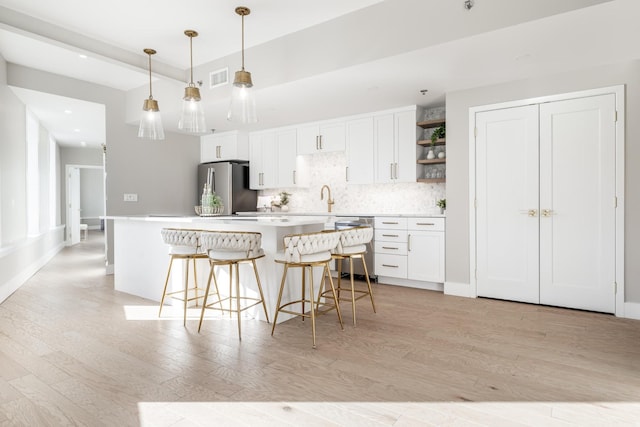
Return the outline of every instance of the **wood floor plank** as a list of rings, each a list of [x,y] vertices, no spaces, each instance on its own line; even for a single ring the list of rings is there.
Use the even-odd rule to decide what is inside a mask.
[[[198,334],[196,309],[183,327],[181,316],[157,318],[158,303],[113,291],[113,276],[104,276],[102,237],[91,232],[89,240],[65,249],[0,306],[0,425],[131,425],[142,426],[231,425],[378,425],[409,426],[440,425],[585,425],[592,420],[601,424],[634,425],[640,417],[640,322],[602,314],[480,298],[472,299],[449,296],[436,292],[375,283],[376,314],[366,300],[359,301],[357,328],[347,320],[341,330],[335,311],[317,318],[317,349],[311,349],[311,322],[295,319],[279,324],[271,337],[271,325],[248,317],[242,320],[242,340],[238,339],[236,318],[210,316]],[[350,308],[344,303],[343,315],[349,320]]]

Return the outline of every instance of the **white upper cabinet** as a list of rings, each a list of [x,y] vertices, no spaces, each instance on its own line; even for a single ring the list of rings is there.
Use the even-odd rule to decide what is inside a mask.
[[[370,184],[374,183],[374,117],[365,117],[358,119],[350,120],[346,122],[346,158],[347,162],[346,179],[347,183],[352,184]]]
[[[375,183],[405,182],[415,182],[416,172],[416,108],[408,109],[408,110],[374,116],[375,163],[376,167],[375,174]]]
[[[278,187],[293,187],[298,185],[298,173],[296,165],[297,153],[297,134],[296,129],[289,129],[291,130],[277,131],[276,134],[276,141],[278,153],[277,183]]]
[[[273,188],[277,187],[278,153],[275,132],[264,132],[251,135],[250,140],[250,189],[259,190]]]
[[[329,122],[325,122],[305,124],[298,127],[297,140],[297,154],[312,154],[324,152],[341,151],[345,151],[345,126],[344,121],[333,121]]]
[[[247,132],[234,131],[202,136],[200,142],[201,154],[200,159],[201,163],[232,160],[249,160],[249,140]]]

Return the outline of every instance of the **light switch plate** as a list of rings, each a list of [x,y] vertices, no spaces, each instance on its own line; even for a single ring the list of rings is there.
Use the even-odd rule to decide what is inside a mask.
[[[127,202],[136,202],[138,201],[138,197],[137,194],[129,194],[125,193],[124,196],[124,201]]]

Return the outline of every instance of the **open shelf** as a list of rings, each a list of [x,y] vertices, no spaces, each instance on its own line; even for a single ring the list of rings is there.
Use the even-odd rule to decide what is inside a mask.
[[[446,178],[420,178],[416,180],[418,181],[416,182],[427,183],[442,183],[446,182]]]
[[[420,164],[442,164],[446,163],[446,158],[442,159],[436,159],[421,159],[417,160],[417,163]]]
[[[431,145],[431,140],[420,140],[416,142],[418,143],[416,144],[423,146],[427,146]],[[439,138],[441,139],[437,139],[434,145],[437,146],[446,145],[446,139],[444,138]]]
[[[442,118],[442,119],[427,120],[423,121],[417,123],[417,126],[421,127],[424,129],[436,127],[446,123],[446,119]]]

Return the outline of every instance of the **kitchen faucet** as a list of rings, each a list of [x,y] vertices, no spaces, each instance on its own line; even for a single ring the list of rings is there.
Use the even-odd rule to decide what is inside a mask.
[[[328,193],[328,198],[327,202],[328,212],[331,212],[332,210],[332,206],[334,203],[333,199],[331,197],[331,191],[328,185],[323,185],[323,186],[321,189],[321,200],[323,200],[323,193],[325,188],[327,189]]]

